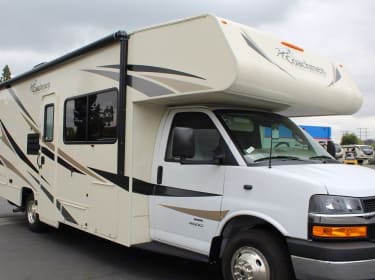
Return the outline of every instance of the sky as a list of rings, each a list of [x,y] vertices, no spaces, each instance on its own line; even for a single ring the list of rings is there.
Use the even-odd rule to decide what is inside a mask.
[[[333,139],[339,142],[343,132],[352,132],[363,138],[375,138],[375,73],[370,67],[375,65],[375,33],[373,29],[375,25],[375,1],[371,0],[225,0],[108,0],[104,1],[74,0],[35,0],[31,1],[19,0],[0,0],[1,13],[0,36],[0,67],[9,64],[13,77],[31,69],[34,65],[51,60],[73,50],[119,30],[132,31],[147,26],[200,14],[209,13],[257,28],[320,54],[338,63],[343,64],[356,82],[364,97],[362,108],[352,116],[328,116],[294,119],[298,124],[328,126],[332,128]]]

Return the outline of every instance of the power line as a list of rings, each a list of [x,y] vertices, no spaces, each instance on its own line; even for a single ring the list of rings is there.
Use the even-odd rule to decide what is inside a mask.
[[[360,140],[364,140],[368,139],[368,128],[358,128],[359,132],[359,136]]]

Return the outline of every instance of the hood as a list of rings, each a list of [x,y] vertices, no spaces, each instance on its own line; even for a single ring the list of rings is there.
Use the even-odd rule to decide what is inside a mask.
[[[271,168],[276,168],[285,173],[289,173],[294,176],[297,175],[301,177],[305,177],[307,180],[322,184],[326,187],[328,194],[337,195],[357,197],[366,197],[375,196],[375,170],[365,167],[356,165],[334,164],[309,164],[307,165],[295,165],[275,166]]]

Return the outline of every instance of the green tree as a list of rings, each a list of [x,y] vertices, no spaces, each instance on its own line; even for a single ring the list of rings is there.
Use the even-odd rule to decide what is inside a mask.
[[[341,141],[341,145],[360,144],[363,142],[357,137],[357,135],[353,133],[352,133],[347,133],[343,135]]]
[[[11,79],[11,73],[10,69],[8,65],[5,65],[5,66],[2,71],[2,76],[0,78],[0,82],[4,82]]]

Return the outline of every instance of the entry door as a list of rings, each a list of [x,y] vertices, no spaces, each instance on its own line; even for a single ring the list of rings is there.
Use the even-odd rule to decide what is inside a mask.
[[[41,121],[40,142],[41,150],[37,160],[40,173],[40,191],[38,197],[38,206],[40,219],[47,223],[56,225],[57,215],[56,207],[54,206],[55,202],[57,188],[56,183],[56,166],[57,160],[56,156],[57,146],[57,139],[59,134],[57,122],[58,116],[56,112],[56,95],[52,93],[42,97],[41,115]]]
[[[150,202],[151,234],[153,239],[184,248],[189,248],[207,255],[212,237],[215,235],[219,222],[222,218],[221,206],[223,190],[224,177],[226,169],[224,165],[213,164],[214,152],[223,142],[219,132],[208,115],[202,112],[181,112],[170,116],[169,127],[164,133],[158,166],[154,166],[158,171],[158,184],[155,188],[155,195],[151,197]],[[182,164],[179,159],[172,156],[173,127],[187,127],[194,128],[195,156]]]

